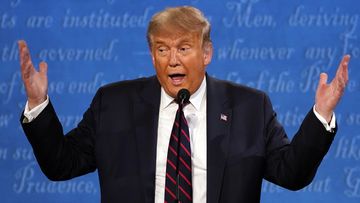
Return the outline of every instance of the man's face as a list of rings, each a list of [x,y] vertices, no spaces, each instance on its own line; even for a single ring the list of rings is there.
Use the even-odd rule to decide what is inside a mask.
[[[212,47],[209,42],[206,46],[202,46],[201,40],[197,34],[193,33],[189,33],[187,34],[157,34],[156,36],[152,36],[152,45],[151,49],[152,61],[155,68],[158,80],[166,92],[168,94],[174,98],[176,98],[177,94],[180,89],[185,88],[189,90],[192,95],[200,86],[203,79],[204,79],[206,66],[210,63],[212,55]]]

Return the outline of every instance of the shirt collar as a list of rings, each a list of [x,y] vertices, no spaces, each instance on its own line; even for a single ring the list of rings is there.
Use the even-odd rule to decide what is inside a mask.
[[[206,77],[204,76],[203,80],[200,86],[196,92],[191,95],[189,100],[190,102],[195,108],[198,112],[200,109],[200,107],[206,91]],[[174,98],[173,98],[166,93],[163,87],[161,87],[161,98],[160,109],[164,109],[174,102]]]

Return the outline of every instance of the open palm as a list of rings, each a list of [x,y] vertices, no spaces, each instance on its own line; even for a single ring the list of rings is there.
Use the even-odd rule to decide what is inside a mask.
[[[28,99],[28,104],[30,109],[31,109],[40,104],[46,100],[47,91],[48,87],[47,70],[47,63],[43,62],[39,63],[39,71],[36,70],[32,62],[29,50],[25,41],[21,40],[18,42],[20,57],[20,62],[22,79],[24,83],[25,88]]]
[[[340,63],[335,76],[333,80],[327,85],[327,81],[328,77],[326,73],[321,73],[318,87],[316,92],[315,103],[315,108],[317,112],[321,115],[329,122],[336,106],[339,102],[345,90],[346,85],[348,81],[348,64],[350,59],[350,55],[345,55]]]

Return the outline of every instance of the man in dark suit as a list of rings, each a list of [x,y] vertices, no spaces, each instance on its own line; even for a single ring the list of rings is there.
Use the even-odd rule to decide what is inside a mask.
[[[328,151],[336,131],[335,120],[333,110],[343,94],[348,78],[347,66],[349,61],[349,56],[344,57],[332,82],[327,84],[327,74],[321,73],[314,107],[310,110],[292,141],[288,140],[283,128],[278,122],[269,99],[264,92],[228,82],[218,80],[206,75],[206,66],[210,63],[213,51],[210,36],[210,25],[199,10],[192,7],[178,7],[166,9],[154,15],[149,25],[147,37],[155,70],[156,76],[129,81],[123,81],[107,85],[99,89],[78,127],[72,130],[65,136],[60,123],[47,95],[47,64],[41,61],[39,73],[32,64],[28,48],[24,41],[19,41],[22,78],[26,89],[28,100],[21,123],[42,170],[50,180],[65,180],[97,170],[99,175],[102,202],[164,202],[164,195],[169,189],[165,186],[167,155],[172,123],[178,106],[174,100],[179,90],[184,88],[190,91],[190,103],[184,107],[184,113],[189,126],[191,149],[192,181],[192,193],[187,202],[260,202],[261,182],[263,178],[289,189],[294,190],[300,189],[311,182],[322,159]]]

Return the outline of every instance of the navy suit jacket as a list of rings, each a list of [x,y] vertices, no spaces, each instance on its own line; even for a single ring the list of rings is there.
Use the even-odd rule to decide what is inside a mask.
[[[102,202],[153,202],[155,194],[155,178],[157,134],[160,97],[160,84],[154,75],[153,77],[115,83],[100,88],[78,126],[65,135],[51,103],[45,109],[35,120],[29,123],[22,123],[24,131],[34,150],[35,155],[43,172],[50,180],[65,180],[97,170],[99,176]],[[287,138],[283,128],[278,122],[269,99],[263,92],[239,85],[215,79],[207,76],[207,144],[207,170],[207,202],[244,202],[248,203],[260,201],[261,185],[264,178],[276,184],[292,190],[300,189],[311,182],[322,159],[328,150],[335,134],[327,132],[311,109],[291,142]],[[221,115],[226,115],[227,119],[221,119]]]

